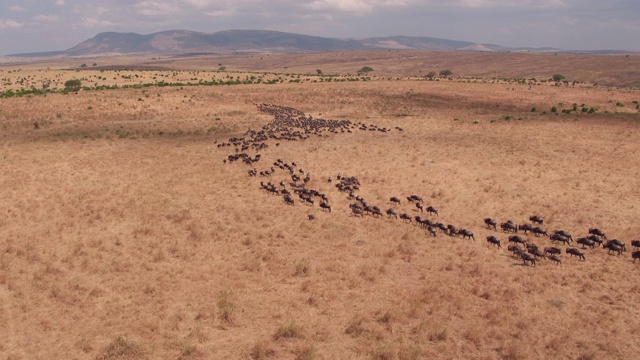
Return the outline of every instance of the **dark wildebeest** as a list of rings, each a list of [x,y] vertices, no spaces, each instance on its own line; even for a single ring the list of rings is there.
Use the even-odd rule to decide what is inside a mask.
[[[436,228],[437,228],[445,233],[447,232],[447,227],[442,223],[437,223],[435,224]]]
[[[535,227],[531,230],[534,235],[537,236],[543,235],[548,236],[548,234],[546,230],[540,227]]]
[[[600,230],[597,228],[590,228],[589,230],[589,234],[591,234],[599,236],[603,238],[603,239],[607,239],[605,233]]]
[[[536,215],[532,215],[534,216],[530,216],[529,219],[532,223],[543,224],[543,219]]]
[[[531,266],[535,266],[536,264],[536,257],[530,254],[524,252],[520,254],[522,260],[523,260],[525,266],[528,260],[531,264]]]
[[[428,226],[427,229],[429,233],[433,236],[436,236],[437,235],[436,230],[436,228],[432,226]]]
[[[408,201],[413,202],[421,202],[424,200],[419,196],[414,194],[408,197],[407,196]]]
[[[632,246],[637,249],[640,249],[640,240],[632,240],[631,243]]]
[[[639,259],[640,259],[640,251],[635,251],[631,253],[634,264],[636,260]]]
[[[626,244],[616,239],[614,239],[607,242],[618,246],[622,248],[622,251],[626,251]]]
[[[447,232],[449,236],[458,236],[459,234],[459,230],[454,226],[450,224],[448,225],[447,226]]]
[[[563,230],[556,230],[555,229],[554,234],[558,234],[563,236],[566,237],[572,241],[573,241],[572,235],[567,232]]]
[[[518,230],[517,226],[513,223],[509,221],[506,222],[501,224],[501,229],[505,232],[509,232],[511,231],[517,234]]]
[[[577,249],[575,248],[568,248],[564,251],[566,251],[566,253],[571,255],[572,256],[576,256],[581,259],[581,260],[586,261],[584,254]]]
[[[460,231],[459,229],[459,234],[463,236],[463,239],[470,238],[468,239],[473,239],[475,242],[475,238],[473,232],[470,231],[466,229],[461,229]]]
[[[419,210],[421,211],[419,212],[423,212],[424,210],[422,203],[416,202],[418,203],[415,203],[416,208]]]
[[[399,198],[395,197],[391,197],[390,200],[390,202],[400,204],[401,202]]]
[[[597,246],[601,246],[603,244],[603,240],[599,236],[591,234],[592,235],[587,236],[586,239],[593,241]]]
[[[407,221],[411,222],[412,218],[411,216],[405,213],[404,213],[400,215],[400,219],[403,220],[409,220]]]
[[[284,198],[285,203],[289,205],[294,205],[294,199],[289,195],[285,195]]]
[[[534,227],[532,225],[528,224],[523,224],[518,226],[518,230],[520,230],[524,231],[525,234],[527,234],[527,232],[531,232],[532,231]]]
[[[520,256],[520,255],[525,252],[518,246],[516,245],[509,245],[508,247],[508,251],[513,253],[512,254],[515,256]]]
[[[397,212],[393,209],[388,209],[386,212],[387,215],[390,216],[395,216],[396,220],[398,217]]]
[[[508,238],[508,242],[513,242],[519,244],[523,244],[525,247],[527,244],[526,240],[516,235],[513,236],[509,236]]]
[[[490,218],[486,218],[485,217],[484,222],[487,226],[487,228],[489,228],[493,227],[494,230],[497,230],[496,227],[497,224],[496,221]]]
[[[487,236],[486,240],[492,245],[497,245],[499,249],[500,247],[501,249],[501,244],[499,239],[498,239],[494,236]]]
[[[562,264],[561,263],[560,257],[559,259],[556,255],[551,255],[549,259],[553,261],[558,265]]]
[[[554,255],[560,255],[561,253],[561,249],[554,247],[545,247],[544,249],[544,253],[546,254],[548,253]]]
[[[621,246],[615,244],[610,241],[604,245],[605,250],[606,249],[608,249],[608,254],[611,254],[611,251],[617,252],[619,256],[620,254],[621,256],[623,249]]]
[[[583,245],[583,249],[587,248],[585,247],[587,246],[591,246],[589,247],[594,248],[595,246],[595,242],[589,239],[582,237],[577,239],[576,238],[576,243],[581,244]]]
[[[534,255],[535,257],[539,257],[544,258],[545,256],[545,254],[537,248],[529,248],[527,252],[530,254]]]
[[[550,236],[550,240],[555,241],[557,241],[565,243],[569,246],[570,242],[569,238],[566,237],[558,234],[553,234]]]
[[[331,212],[331,207],[328,203],[324,202],[321,202],[320,205],[319,205],[321,209],[326,210],[329,212]]]
[[[438,211],[437,209],[432,206],[428,206],[426,209],[426,210],[428,213],[432,213],[438,216],[439,216]]]

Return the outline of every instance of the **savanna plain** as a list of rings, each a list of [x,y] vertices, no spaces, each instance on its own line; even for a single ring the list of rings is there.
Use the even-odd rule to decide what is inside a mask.
[[[640,351],[640,263],[633,261],[631,241],[640,238],[640,130],[638,56],[374,52],[165,58],[122,57],[9,64],[0,67],[1,92],[62,87],[65,80],[80,79],[85,90],[3,97],[0,104],[0,359],[635,359]],[[622,256],[604,249],[554,243],[547,237],[520,233],[530,243],[561,248],[561,265],[540,257],[534,267],[507,251],[508,233],[487,228],[483,218],[527,224],[531,215],[541,216],[546,231],[565,230],[576,239],[595,227],[627,244]],[[314,119],[350,120],[349,131],[325,132],[295,141],[268,139],[266,148],[239,150],[261,160],[252,164],[223,161],[236,152],[235,146],[218,146],[274,121],[273,115],[258,110],[258,103],[296,108]],[[448,235],[438,230],[436,237],[417,224],[392,217],[355,216],[348,205],[355,201],[336,188],[338,174],[359,179],[357,195],[376,206],[471,230],[476,240]],[[296,173],[310,178],[306,185],[327,195],[332,212],[297,200],[292,206],[261,188],[260,181],[290,188],[291,174],[273,165],[278,160],[297,164]],[[437,216],[421,212],[405,198],[415,194],[440,211]],[[452,77],[427,80],[426,73],[451,68]],[[572,246],[585,253],[584,261],[565,253]],[[491,234],[503,242],[500,250],[485,240]],[[566,76],[565,82],[549,81],[556,71]],[[364,65],[374,69],[367,74],[355,74]],[[251,169],[272,174],[248,176]],[[214,86],[213,80],[236,82]]]

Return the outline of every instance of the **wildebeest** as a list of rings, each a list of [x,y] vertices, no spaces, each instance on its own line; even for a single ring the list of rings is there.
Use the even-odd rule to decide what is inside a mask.
[[[550,236],[550,240],[555,241],[557,241],[565,243],[569,246],[570,242],[569,238],[566,237],[559,234],[553,234]]]
[[[421,202],[424,200],[419,196],[414,194],[407,197],[407,200],[410,202]]]
[[[599,236],[605,239],[607,239],[605,233],[600,230],[597,228],[590,228],[588,232],[591,234]]]
[[[449,236],[458,236],[459,232],[459,230],[454,226],[450,224],[448,225],[447,226],[447,232]]]
[[[626,251],[626,244],[616,239],[614,239],[609,241],[606,243],[610,243],[614,245],[618,246],[622,248],[622,251]]]
[[[294,199],[289,195],[285,195],[284,198],[285,203],[289,205],[294,205]]]
[[[586,259],[583,253],[578,250],[579,249],[573,248],[567,248],[565,251],[566,253],[571,255],[572,256],[576,256],[582,260],[585,261]]]
[[[534,216],[530,216],[529,219],[532,223],[543,224],[543,219],[536,215],[532,215]]]
[[[566,237],[572,241],[573,241],[572,235],[567,232],[563,230],[556,230],[555,229],[554,234],[558,234],[563,236]]]
[[[508,237],[508,242],[518,243],[519,244],[523,244],[525,247],[527,244],[526,240],[517,235],[513,235]]]
[[[632,246],[637,249],[640,249],[640,240],[632,240],[631,243]]]
[[[407,221],[411,222],[412,218],[411,216],[405,213],[403,213],[400,215],[400,219],[405,220],[409,220]]]
[[[324,202],[321,202],[320,205],[319,205],[321,209],[326,210],[329,212],[331,212],[331,207],[328,203]]]
[[[635,251],[631,253],[634,264],[636,260],[639,259],[640,259],[640,251]]]
[[[475,242],[475,238],[473,232],[470,231],[466,229],[460,229],[458,233],[463,236],[463,239],[470,238],[468,239],[473,239]]]
[[[436,229],[436,228],[432,226],[428,226],[427,229],[429,233],[433,236],[437,236]]]
[[[489,228],[493,227],[494,230],[496,230],[496,225],[497,225],[496,221],[490,218],[486,218],[485,217],[484,222],[487,226],[487,228]]]
[[[536,264],[536,257],[530,254],[524,252],[520,254],[522,260],[523,260],[525,266],[528,260],[531,264],[531,266],[535,266]]]
[[[419,210],[421,211],[419,212],[423,212],[424,210],[422,203],[416,202],[418,203],[415,203],[416,208]]]
[[[530,254],[534,255],[535,257],[539,257],[544,258],[545,256],[545,254],[537,248],[529,248],[527,252]]]
[[[497,245],[499,249],[500,247],[501,249],[501,244],[499,239],[498,239],[494,236],[487,236],[486,240],[492,245]]]
[[[508,251],[513,253],[512,254],[515,256],[519,256],[524,252],[519,246],[515,245],[509,245],[508,247]]]
[[[591,234],[585,238],[592,241],[598,246],[602,245],[603,241],[599,236]]]
[[[589,239],[583,237],[581,238],[576,239],[576,243],[584,245],[583,246],[583,250],[586,246],[590,246],[592,248],[596,247],[595,246],[595,242]]]
[[[438,216],[439,214],[437,209],[432,206],[428,206],[426,209],[426,210],[428,213],[432,213]]]
[[[561,262],[560,258],[559,258],[555,255],[551,255],[549,259],[555,262],[557,265],[561,264]]]
[[[391,197],[390,200],[390,202],[400,204],[401,202],[399,198],[395,197]]]
[[[397,212],[393,209],[388,209],[386,212],[387,215],[390,216],[395,216],[396,220],[398,217]]]
[[[530,231],[536,236],[538,236],[543,235],[548,236],[548,234],[546,230],[540,227],[535,227]]]
[[[544,253],[547,254],[557,255],[561,254],[561,249],[554,247],[545,247],[544,249]]]
[[[517,233],[518,231],[517,225],[510,221],[508,221],[504,223],[501,223],[501,229],[505,232],[511,232]]]
[[[605,249],[608,249],[608,253],[611,254],[611,251],[617,252],[619,256],[620,254],[621,256],[623,249],[622,247],[618,245],[613,243],[614,242],[608,241],[604,246]]]
[[[523,230],[526,235],[528,231],[529,232],[532,231],[534,227],[532,225],[528,224],[521,224],[523,225],[518,225],[518,230]]]

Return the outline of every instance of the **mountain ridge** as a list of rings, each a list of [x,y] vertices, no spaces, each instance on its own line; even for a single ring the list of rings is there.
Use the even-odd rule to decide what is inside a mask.
[[[107,54],[137,54],[146,53],[172,55],[195,53],[227,54],[237,52],[272,53],[335,51],[364,50],[403,50],[486,51],[490,52],[511,51],[516,49],[493,44],[483,44],[465,41],[428,37],[407,36],[401,35],[382,37],[358,38],[332,38],[266,30],[227,30],[209,33],[186,30],[167,30],[144,35],[132,32],[102,32],[66,50],[7,55],[16,57],[65,56],[71,57],[82,56],[97,56]],[[515,51],[560,51],[560,49],[546,48],[542,49],[526,48],[519,48]]]

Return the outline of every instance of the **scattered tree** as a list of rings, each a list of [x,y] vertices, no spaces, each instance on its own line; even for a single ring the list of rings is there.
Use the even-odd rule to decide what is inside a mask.
[[[435,78],[436,74],[436,72],[434,71],[429,72],[426,76],[426,78],[427,78],[431,80]]]
[[[323,74],[322,70],[321,69],[317,69],[316,71],[317,75],[322,76]]]
[[[364,66],[366,67],[363,67],[357,72],[358,74],[359,75],[368,73],[374,70],[374,69],[368,66]]]
[[[70,91],[77,91],[80,89],[81,85],[81,81],[77,79],[71,79],[73,80],[68,80],[64,83],[65,89],[65,90]]]
[[[554,74],[552,77],[553,81],[558,82],[563,81],[561,80],[565,79],[565,76],[561,74]]]
[[[448,70],[441,70],[439,74],[441,76],[439,77],[443,77],[445,78],[451,76],[453,74],[452,71],[447,69]]]

